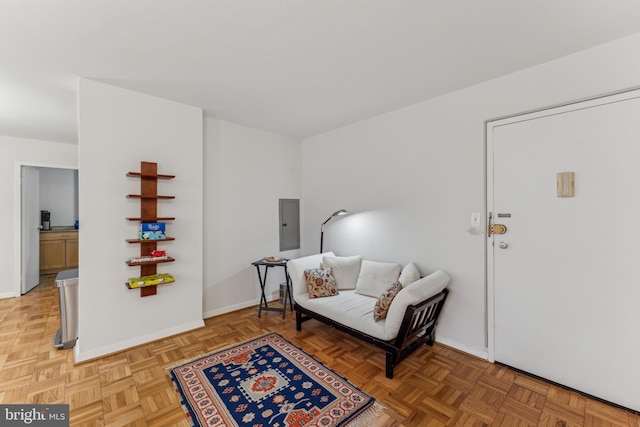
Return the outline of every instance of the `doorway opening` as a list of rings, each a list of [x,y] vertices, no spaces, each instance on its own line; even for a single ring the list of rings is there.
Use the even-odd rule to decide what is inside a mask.
[[[24,295],[39,284],[41,275],[53,274],[66,269],[77,268],[78,264],[78,169],[38,165],[20,165],[20,235],[18,249],[20,264],[20,280],[17,284],[16,295]]]

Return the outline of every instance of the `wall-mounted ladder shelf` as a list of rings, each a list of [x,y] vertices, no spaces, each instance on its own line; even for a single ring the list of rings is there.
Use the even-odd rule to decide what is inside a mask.
[[[170,180],[176,177],[173,175],[157,174],[157,163],[147,162],[141,162],[140,172],[128,172],[126,176],[140,178],[140,194],[130,194],[126,196],[130,198],[140,199],[140,217],[135,217],[127,218],[127,220],[143,223],[151,223],[161,221],[171,221],[176,219],[173,217],[157,217],[157,200],[174,199],[176,196],[157,195],[157,180]],[[140,276],[157,275],[157,264],[176,261],[174,258],[168,257],[163,259],[139,261],[126,261],[127,265],[131,266],[140,267]],[[127,239],[128,244],[140,244],[140,257],[150,257],[153,251],[157,250],[157,244],[162,242],[175,240],[174,236],[157,240]],[[139,287],[141,297],[153,295],[157,294],[157,285],[148,285]],[[126,284],[128,288],[133,289],[127,282]]]

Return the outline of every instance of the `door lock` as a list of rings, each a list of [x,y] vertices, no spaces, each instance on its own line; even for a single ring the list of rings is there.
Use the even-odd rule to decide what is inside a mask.
[[[491,224],[490,227],[490,234],[505,234],[507,230],[507,228],[505,225],[501,224]]]
[[[499,242],[498,246],[500,247],[498,248],[504,249],[508,248],[508,244],[506,242],[502,241],[500,242]]]
[[[494,234],[505,234],[507,230],[506,226],[502,224],[493,224],[493,213],[489,211],[488,218],[488,236],[490,236]]]

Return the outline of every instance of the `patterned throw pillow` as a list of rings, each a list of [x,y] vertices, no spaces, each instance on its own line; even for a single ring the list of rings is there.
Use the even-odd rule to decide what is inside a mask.
[[[311,298],[317,298],[337,295],[338,293],[335,279],[331,268],[318,268],[314,269],[305,270],[304,274],[309,294]]]
[[[401,282],[396,281],[383,292],[377,300],[375,305],[373,314],[374,316],[374,320],[377,321],[384,319],[387,315],[387,313],[392,302],[395,297],[402,288]]]

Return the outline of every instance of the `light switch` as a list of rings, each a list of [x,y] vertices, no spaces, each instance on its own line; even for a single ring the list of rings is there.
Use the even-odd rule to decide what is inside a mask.
[[[481,213],[477,212],[473,212],[472,214],[471,212],[471,225],[472,227],[476,227],[481,225]]]

